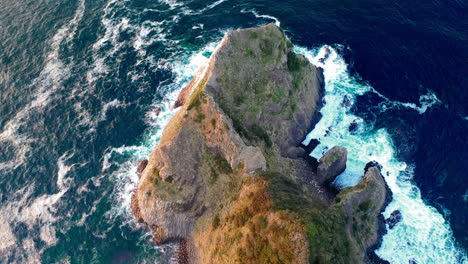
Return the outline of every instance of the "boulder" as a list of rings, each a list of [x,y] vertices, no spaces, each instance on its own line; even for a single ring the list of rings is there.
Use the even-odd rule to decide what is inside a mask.
[[[396,210],[391,213],[390,217],[385,220],[385,223],[387,223],[389,227],[389,229],[393,229],[397,223],[398,224],[401,221],[402,217],[401,212],[398,210]]]
[[[328,184],[332,182],[338,175],[344,171],[346,167],[347,155],[347,149],[343,147],[339,146],[335,146],[324,154],[319,160],[319,164],[317,170],[317,180],[319,184]]]

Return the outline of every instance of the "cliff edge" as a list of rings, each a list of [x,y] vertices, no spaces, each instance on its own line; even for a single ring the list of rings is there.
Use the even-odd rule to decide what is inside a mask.
[[[310,64],[306,58],[293,52],[293,46],[279,27],[271,24],[265,26],[228,32],[207,64],[182,91],[175,105],[180,108],[164,130],[161,142],[141,169],[141,178],[132,202],[132,208],[138,221],[146,223],[154,232],[154,243],[179,242],[178,263],[358,263],[364,261],[365,251],[377,241],[377,216],[381,211],[386,193],[385,185],[379,171],[370,168],[359,184],[340,192],[336,198],[317,189],[317,164],[310,161],[300,144],[317,120],[323,86],[322,71]],[[322,167],[319,173],[330,175],[338,172],[327,173]]]

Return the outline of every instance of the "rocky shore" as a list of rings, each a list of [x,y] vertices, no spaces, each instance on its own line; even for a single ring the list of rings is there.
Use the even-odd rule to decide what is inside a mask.
[[[158,244],[177,242],[181,246],[176,259],[181,263],[359,263],[371,261],[366,253],[379,239],[379,216],[387,197],[386,185],[377,166],[368,167],[359,185],[339,191],[329,192],[331,182],[346,168],[347,150],[338,146],[331,149],[318,161],[311,160],[301,143],[317,120],[323,89],[323,76],[321,70],[310,64],[306,58],[293,52],[293,46],[281,29],[272,24],[261,27],[231,31],[226,34],[208,63],[181,92],[175,106],[180,108],[165,129],[160,143],[147,160],[142,162],[138,169],[141,176],[137,191],[132,200],[132,208],[137,220],[146,224],[154,233],[154,242]]]

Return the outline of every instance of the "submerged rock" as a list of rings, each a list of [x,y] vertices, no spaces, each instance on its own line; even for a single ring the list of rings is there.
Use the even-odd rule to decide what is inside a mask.
[[[158,106],[155,110],[155,115],[158,116],[159,116],[160,112],[161,114],[162,109],[159,107]]]
[[[336,146],[329,150],[320,158],[318,167],[317,172],[317,180],[319,184],[328,184],[332,182],[338,175],[344,171],[346,167],[347,155],[347,149],[340,146]]]
[[[353,132],[357,130],[359,124],[358,123],[356,120],[353,120],[351,124],[349,126],[348,130],[349,132]]]

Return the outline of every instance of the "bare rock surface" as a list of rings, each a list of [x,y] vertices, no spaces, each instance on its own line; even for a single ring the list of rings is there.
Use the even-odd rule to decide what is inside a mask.
[[[347,155],[347,149],[340,146],[336,146],[329,150],[320,158],[318,167],[317,172],[317,179],[320,184],[326,184],[330,183],[340,174],[344,171],[346,167]]]
[[[315,124],[323,88],[323,73],[304,57],[293,52],[293,46],[279,27],[271,24],[261,27],[231,31],[227,33],[208,62],[181,92],[174,106],[180,108],[165,128],[160,142],[147,161],[140,164],[138,171],[142,175],[132,202],[132,210],[139,222],[144,222],[154,233],[154,242],[158,244],[177,243],[179,247],[174,258],[180,263],[359,263],[363,258],[364,249],[375,237],[373,220],[380,209],[382,178],[370,167],[360,184],[351,189],[342,191],[334,202],[317,188],[317,183],[327,182],[343,171],[346,165],[347,150],[336,146],[320,160],[319,167],[305,157],[307,153],[300,145],[306,135]],[[348,219],[361,211],[364,206],[369,221],[360,221],[363,229],[357,234],[349,233],[354,223]],[[348,248],[349,243],[358,243],[357,238],[366,242]],[[371,207],[361,205],[369,200],[373,201]]]

